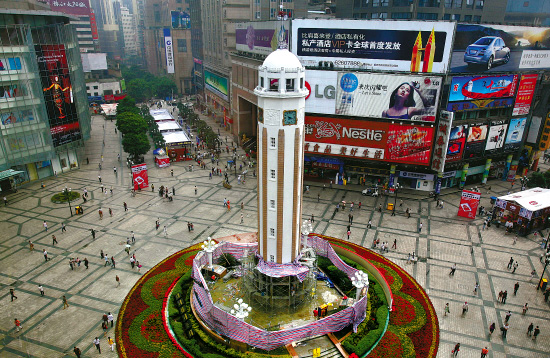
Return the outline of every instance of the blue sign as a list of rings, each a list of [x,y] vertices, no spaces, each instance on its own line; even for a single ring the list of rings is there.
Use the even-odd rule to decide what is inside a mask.
[[[514,98],[502,98],[504,99],[480,100],[469,101],[459,102],[449,102],[447,106],[447,111],[456,112],[475,110],[483,109],[506,108],[512,107],[514,104]]]
[[[340,86],[344,92],[352,92],[356,90],[359,84],[358,78],[357,78],[355,74],[351,73],[345,73],[341,78],[340,82]]]

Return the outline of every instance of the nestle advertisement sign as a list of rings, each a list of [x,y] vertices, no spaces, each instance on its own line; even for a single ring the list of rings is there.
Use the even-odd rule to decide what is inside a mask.
[[[297,55],[304,66],[317,66],[320,61],[328,61],[336,67],[351,67],[381,70],[433,73],[445,73],[448,67],[455,24],[451,22],[431,22],[397,21],[388,22],[372,21],[313,19],[292,20],[292,51]]]
[[[284,33],[284,39],[288,42],[288,22],[283,22],[282,31],[279,21],[267,21],[265,22],[253,22],[239,23],[235,24],[236,48],[239,51],[254,53],[268,55],[277,48],[279,32]]]
[[[433,127],[394,124],[390,123],[329,117],[305,116],[305,152],[311,154],[335,155],[345,157],[422,165],[429,165],[434,131]]]

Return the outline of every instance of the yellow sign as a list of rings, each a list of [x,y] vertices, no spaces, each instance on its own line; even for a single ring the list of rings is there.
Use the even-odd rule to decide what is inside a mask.
[[[321,348],[314,348],[312,352],[312,356],[313,358],[317,358],[320,357],[321,352]]]

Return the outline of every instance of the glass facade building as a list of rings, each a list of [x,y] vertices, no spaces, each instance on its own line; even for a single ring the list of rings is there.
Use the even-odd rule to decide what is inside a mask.
[[[84,141],[90,137],[90,120],[85,85],[76,33],[68,18],[55,13],[42,11],[29,11],[24,14],[0,14],[0,170],[15,169],[24,172],[19,182],[39,179],[79,167],[78,150],[83,147]]]

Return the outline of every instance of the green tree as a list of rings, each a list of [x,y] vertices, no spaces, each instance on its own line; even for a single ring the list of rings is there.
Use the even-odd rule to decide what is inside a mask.
[[[154,88],[154,94],[159,97],[161,98],[165,98],[171,96],[172,92],[177,94],[177,87],[174,81],[171,79],[167,77],[162,77],[155,79]]]
[[[546,171],[544,172],[533,172],[529,178],[529,179],[527,183],[527,187],[531,188],[538,187],[544,188],[548,188],[550,184],[550,172]]]
[[[119,102],[117,108],[117,115],[120,114],[127,112],[136,113],[134,114],[139,114],[139,109],[136,105],[136,101],[131,97],[133,96],[127,96]]]
[[[129,95],[134,98],[138,102],[143,102],[147,100],[152,97],[152,87],[151,82],[141,78],[137,78],[131,80],[127,82],[127,91]]]
[[[116,125],[119,131],[125,135],[131,133],[138,134],[145,133],[148,127],[147,123],[140,115],[130,112],[124,112],[117,115]]]
[[[122,144],[124,151],[128,153],[134,162],[140,162],[139,158],[144,155],[148,152],[150,148],[150,144],[147,135],[144,133],[129,133],[125,134],[122,140]]]

